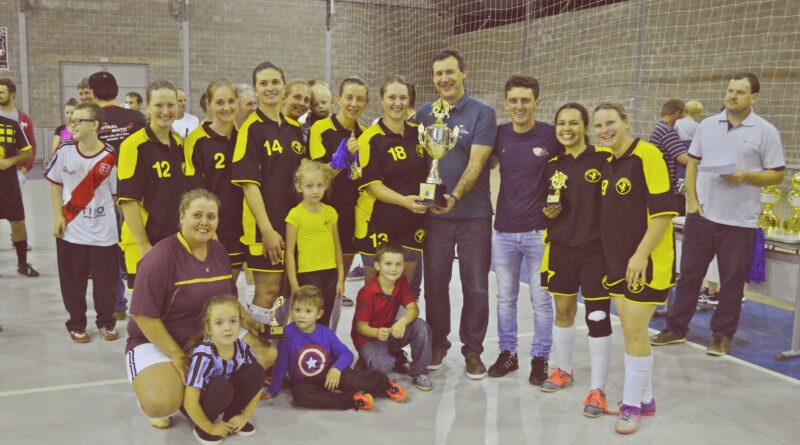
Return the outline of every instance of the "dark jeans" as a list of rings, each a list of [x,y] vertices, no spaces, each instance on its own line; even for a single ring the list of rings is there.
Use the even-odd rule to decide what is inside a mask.
[[[458,249],[459,267],[463,298],[459,334],[462,345],[461,352],[465,355],[469,353],[481,354],[488,324],[489,307],[488,302],[488,276],[491,259],[491,218],[478,218],[450,219],[431,217],[427,218],[427,232],[424,251],[424,295],[426,303],[426,319],[432,331],[432,347],[448,349],[451,345],[447,337],[451,331],[449,285],[451,280],[455,249]]]
[[[391,372],[396,363],[396,358],[395,354],[407,345],[411,345],[412,360],[410,366],[410,375],[415,377],[427,373],[427,368],[431,359],[431,330],[424,320],[417,318],[407,326],[403,337],[399,339],[390,336],[387,341],[372,339],[364,345],[359,353],[360,358],[365,362],[369,368],[374,369],[386,374]]]
[[[689,324],[695,312],[699,293],[710,263],[716,254],[719,269],[720,280],[719,303],[711,319],[711,328],[713,333],[733,337],[738,327],[746,275],[749,269],[752,255],[755,229],[719,224],[708,220],[696,213],[687,214],[683,235],[680,274],[676,288],[674,301],[669,310],[667,321],[668,329],[683,337],[688,332]]]
[[[101,328],[114,329],[116,322],[113,315],[119,277],[118,272],[118,254],[119,250],[116,245],[106,246],[91,246],[71,243],[60,238],[56,238],[57,259],[61,293],[64,305],[70,317],[66,323],[67,331],[85,331],[87,324],[86,312],[87,310],[86,295],[89,273],[92,277],[94,308],[97,314],[96,327]]]
[[[317,321],[330,328],[330,322],[334,307],[336,295],[336,286],[338,278],[337,269],[324,270],[302,273],[297,273],[298,282],[301,286],[306,285],[312,285],[317,287],[321,290],[323,298],[323,307],[324,311],[322,317]]]
[[[258,363],[242,365],[238,370],[233,373],[229,379],[220,377],[210,380],[201,393],[200,404],[206,416],[211,422],[215,422],[220,414],[224,413],[223,417],[224,421],[240,414],[260,390],[263,385],[265,371]]]
[[[386,375],[374,370],[369,370],[345,368],[341,374],[338,392],[329,391],[324,387],[327,371],[320,374],[316,377],[298,382],[293,382],[292,386],[293,402],[296,406],[321,409],[333,409],[346,410],[355,408],[353,397],[356,392],[361,391],[368,393],[375,397],[385,393],[389,380]]]

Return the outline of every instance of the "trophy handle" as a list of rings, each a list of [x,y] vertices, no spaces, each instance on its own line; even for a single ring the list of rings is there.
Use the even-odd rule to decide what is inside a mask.
[[[448,150],[452,149],[456,144],[458,139],[459,134],[458,127],[456,126],[451,129],[451,137],[448,146]]]

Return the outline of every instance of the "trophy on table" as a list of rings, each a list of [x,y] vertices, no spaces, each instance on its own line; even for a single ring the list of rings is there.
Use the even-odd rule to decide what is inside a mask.
[[[778,202],[780,200],[781,194],[776,185],[770,185],[761,190],[760,200],[763,205],[763,208],[758,219],[758,226],[766,231],[780,228],[780,221],[772,209]]]
[[[791,183],[794,189],[793,191],[789,193],[787,197],[790,205],[794,211],[794,215],[784,221],[783,228],[786,232],[793,233],[800,233],[800,171],[792,175]]]
[[[420,144],[432,159],[432,164],[426,182],[420,184],[420,204],[444,207],[448,204],[444,196],[446,189],[440,177],[438,166],[438,162],[455,146],[458,139],[458,128],[449,129],[442,120],[449,117],[449,112],[452,106],[440,98],[432,104],[432,114],[437,120],[431,125],[425,128],[421,123],[418,127]]]
[[[546,205],[550,207],[561,207],[561,191],[566,188],[567,175],[562,172],[557,170],[550,178],[550,183],[549,192],[546,199]]]

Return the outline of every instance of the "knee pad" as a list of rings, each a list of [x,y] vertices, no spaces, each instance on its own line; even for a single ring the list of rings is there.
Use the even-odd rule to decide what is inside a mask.
[[[589,331],[589,336],[597,338],[611,335],[612,332],[610,318],[610,298],[603,300],[585,300],[585,321]]]

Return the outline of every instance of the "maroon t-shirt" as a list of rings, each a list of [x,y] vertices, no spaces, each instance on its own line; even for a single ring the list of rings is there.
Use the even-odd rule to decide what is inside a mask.
[[[209,244],[209,253],[205,261],[201,261],[192,255],[188,245],[180,233],[168,237],[157,243],[149,253],[139,262],[130,310],[131,315],[141,315],[161,319],[170,335],[182,348],[201,328],[199,318],[206,302],[212,297],[225,294],[236,295],[228,255],[222,244],[212,239]],[[128,336],[126,352],[139,345],[150,342],[132,318],[128,323]]]
[[[360,290],[357,297],[356,308],[351,331],[351,336],[356,350],[360,351],[363,345],[372,340],[357,333],[357,325],[359,321],[367,322],[370,327],[376,328],[391,327],[395,322],[400,306],[406,307],[408,304],[417,302],[405,276],[401,276],[396,282],[391,296],[384,294],[376,277]]]

